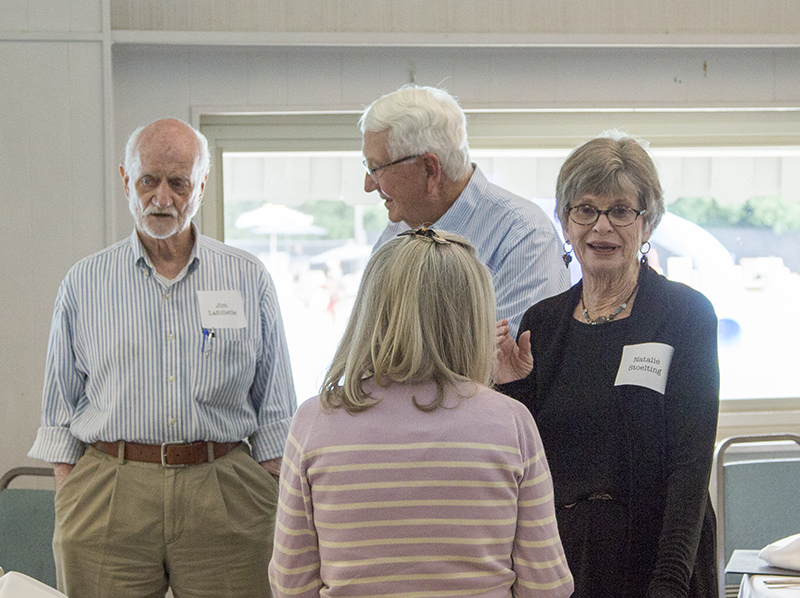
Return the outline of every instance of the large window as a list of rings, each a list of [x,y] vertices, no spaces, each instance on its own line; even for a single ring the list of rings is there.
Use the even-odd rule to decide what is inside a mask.
[[[364,192],[362,158],[358,152],[280,152],[276,153],[227,153],[223,156],[225,211],[225,242],[249,251],[264,261],[277,287],[289,345],[298,402],[317,394],[323,374],[332,357],[350,313],[363,270],[369,258],[372,246],[387,222],[385,208]]]
[[[667,246],[658,247],[660,262],[668,275],[693,283],[711,296],[723,321],[721,349],[724,400],[720,407],[718,438],[739,434],[800,431],[800,381],[793,382],[791,356],[798,338],[794,308],[798,301],[796,268],[791,260],[799,254],[797,237],[778,222],[791,221],[800,183],[800,109],[776,109],[468,111],[470,143],[476,161],[497,182],[531,199],[552,197],[552,181],[568,149],[608,128],[617,128],[651,141],[673,211],[702,222],[715,237],[714,250],[695,248],[691,263]],[[343,201],[352,208],[354,245],[370,246],[375,230],[370,218],[386,218],[379,200],[363,193],[358,112],[249,114],[197,107],[191,119],[209,138],[214,164],[198,221],[201,231],[222,240],[234,214],[225,215],[235,197],[223,168],[225,154],[248,153],[251,160],[262,152],[300,158],[303,151],[340,159],[336,183],[320,175],[321,170],[295,171],[286,180],[307,177],[306,185],[318,190],[325,185],[324,198]],[[312,395],[334,348],[320,342],[315,327],[300,320],[307,337],[290,332],[299,323],[287,317],[300,400]],[[694,259],[708,261],[719,255],[719,243],[733,265],[720,268],[735,285],[715,295],[695,273]],[[333,310],[348,303],[341,293],[332,305],[325,301],[325,286],[308,285],[317,291],[315,303]],[[754,202],[773,206],[771,220],[754,226]],[[260,253],[277,256],[288,235],[278,233]],[[349,259],[341,262],[346,288],[353,289],[357,276]],[[714,218],[717,204],[730,206],[723,223]],[[751,236],[766,237],[771,248],[758,249]],[[325,235],[307,235],[296,240],[323,243]],[[678,231],[674,237],[685,241],[698,235]],[[743,218],[741,210],[751,197],[763,197],[764,201],[754,199]],[[657,230],[660,237],[670,230],[666,219]],[[284,299],[282,305],[287,316],[296,307]],[[762,190],[752,191],[752,181],[766,182]],[[284,205],[297,209],[300,203],[297,196]],[[535,164],[531,154],[514,151],[536,149]],[[350,247],[363,257],[368,248]],[[262,200],[276,202],[276,196],[261,196]],[[512,167],[501,167],[492,154]],[[319,282],[328,272],[313,274]],[[253,162],[248,167],[257,171],[262,167]],[[317,264],[309,264],[309,270],[321,270]],[[740,315],[731,316],[734,305]],[[263,180],[256,185],[271,186]]]
[[[800,301],[800,151],[793,147],[654,147],[650,149],[659,167],[669,210],[652,239],[651,263],[668,277],[698,288],[713,302],[720,320],[719,333],[723,399],[800,397],[800,379],[793,374],[795,347],[800,337],[800,318],[792,316],[792,307]],[[290,348],[299,401],[315,394],[348,317],[360,277],[374,241],[386,223],[385,211],[377,195],[364,193],[360,151],[334,151],[225,152],[222,156],[224,188],[224,241],[250,251],[264,260],[278,287]],[[552,216],[555,179],[568,147],[539,150],[498,148],[473,150],[473,159],[494,182],[540,204]]]

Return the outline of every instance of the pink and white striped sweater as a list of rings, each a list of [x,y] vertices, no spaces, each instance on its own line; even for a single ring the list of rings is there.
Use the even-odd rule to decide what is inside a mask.
[[[377,597],[418,598],[463,596],[493,598],[570,596],[573,587],[556,526],[550,475],[539,435],[529,411],[521,404],[488,388],[463,385],[458,389],[467,399],[450,392],[445,407],[426,413],[413,406],[412,397],[425,404],[435,395],[435,384],[378,386],[368,379],[365,389],[382,402],[364,412],[352,415],[341,409],[323,413],[317,398],[300,405],[290,431],[283,462],[273,558],[269,569],[274,597]]]

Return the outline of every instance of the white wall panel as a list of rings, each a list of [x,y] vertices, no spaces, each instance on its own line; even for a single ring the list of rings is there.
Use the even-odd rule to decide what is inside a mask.
[[[86,31],[101,32],[103,29],[103,4],[102,0],[70,0],[70,29],[73,31]]]
[[[22,31],[28,29],[28,15],[27,10],[28,4],[28,0],[4,0],[0,5],[0,30],[5,31]]]
[[[134,48],[130,53],[114,53],[114,111],[116,124],[115,131],[116,146],[113,153],[122,160],[126,139],[137,127],[163,117],[175,117],[189,122],[192,83],[191,70],[190,48],[175,48],[166,55],[155,48]],[[114,195],[110,201],[115,203],[109,241],[116,241],[130,234],[134,225],[126,203],[120,176],[112,172]],[[122,79],[116,75],[116,71],[123,71],[126,75]],[[206,84],[216,87],[213,81]],[[201,82],[195,81],[196,88]]]
[[[674,0],[603,0],[560,2],[545,0],[398,0],[170,0],[112,0],[113,29],[133,30],[209,32],[274,32],[418,34],[439,35],[445,45],[460,34],[543,35],[638,36],[644,44],[654,37],[669,43],[671,37],[676,44],[682,35],[700,36],[700,43],[709,43],[715,34],[740,36],[794,34],[800,31],[800,7],[795,0]]]
[[[0,345],[0,420],[0,471],[30,462],[25,455],[34,439],[39,420],[45,353],[54,298],[59,283],[70,266],[80,258],[101,248],[105,243],[102,76],[101,44],[93,43],[31,42],[0,42],[0,105],[4,106],[0,122],[0,172],[4,173],[0,196],[5,215],[0,221],[0,281],[0,305],[0,329],[3,341]]]
[[[412,80],[420,84],[443,85],[460,98],[464,107],[496,109],[527,108],[664,108],[796,106],[799,98],[800,49],[640,49],[432,48],[425,49],[403,48],[219,48],[116,45],[114,53],[114,82],[120,123],[127,121],[127,114],[145,115],[202,105],[253,107],[268,110],[359,109],[380,95]]]
[[[70,0],[28,0],[28,29],[35,31],[64,31],[65,25],[70,23],[71,10]]]
[[[771,64],[765,66],[774,72],[774,77],[772,83],[774,87],[774,98],[776,102],[783,103],[783,102],[796,104],[800,103],[800,76],[797,75],[800,70],[800,51],[793,52],[779,52],[774,54]]]
[[[234,62],[238,65],[236,69],[239,77],[247,81],[247,99],[252,102],[256,98],[261,98],[256,104],[262,102],[269,106],[285,105],[289,96],[288,87],[291,70],[296,67],[295,61],[289,58],[292,50],[276,48],[274,52],[266,54],[258,52],[254,53],[249,53],[243,58],[239,52]],[[260,74],[257,76],[250,76],[254,72]],[[317,94],[321,91],[317,90]]]
[[[0,5],[0,31],[33,32],[100,32],[102,28],[102,0],[1,0]]]
[[[227,48],[223,47],[213,53],[213,60],[201,59],[194,59],[195,55],[194,49],[190,54],[190,60],[185,67],[185,75],[188,80],[188,91],[193,100],[200,104],[213,103],[219,89],[224,89],[226,96],[233,98],[240,98],[240,101],[250,101],[250,75],[251,71],[271,73],[276,65],[268,64],[251,63],[248,56],[243,57],[239,50],[235,48]],[[202,50],[201,54],[207,54],[207,50]]]

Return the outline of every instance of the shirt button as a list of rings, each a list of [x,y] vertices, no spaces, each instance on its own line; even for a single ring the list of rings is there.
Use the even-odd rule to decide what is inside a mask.
[[[169,419],[169,423],[172,425],[174,425],[176,424],[176,420],[174,417]]]
[[[167,338],[171,341],[174,340],[174,335],[170,333]]]
[[[169,381],[170,383],[174,383],[175,381],[175,377],[171,375],[170,377],[169,375]]]
[[[165,299],[168,300],[171,298],[171,294],[169,293],[168,292],[165,296]]]

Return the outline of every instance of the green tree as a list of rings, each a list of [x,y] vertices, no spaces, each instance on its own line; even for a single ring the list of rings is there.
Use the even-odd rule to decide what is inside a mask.
[[[757,228],[772,228],[775,234],[779,235],[793,231],[800,230],[800,203],[787,201],[783,196],[766,196],[762,197],[751,197],[745,203],[742,210],[743,216],[742,220],[750,226]]]
[[[781,196],[751,196],[744,204],[736,205],[720,204],[714,197],[681,197],[669,205],[669,211],[701,226],[722,228],[731,227],[770,228],[777,235],[800,230],[800,202],[792,202]]]
[[[669,211],[679,216],[704,227],[729,227],[738,225],[741,217],[741,206],[729,205],[721,205],[714,197],[680,197],[669,205]]]
[[[325,228],[328,232],[326,238],[333,239],[350,239],[355,237],[355,208],[340,200],[314,200],[306,202],[299,207],[300,211],[314,216],[314,224]],[[368,205],[363,205],[363,226],[366,231],[381,231],[386,225],[387,220],[386,211],[380,203],[375,203]]]

